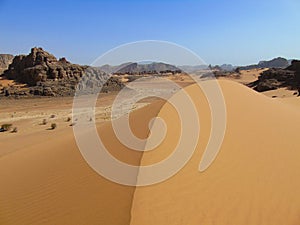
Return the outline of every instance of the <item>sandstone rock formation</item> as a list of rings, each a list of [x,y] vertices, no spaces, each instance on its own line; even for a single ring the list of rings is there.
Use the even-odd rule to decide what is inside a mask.
[[[0,75],[6,70],[7,70],[10,64],[12,63],[14,56],[9,54],[0,54]]]
[[[20,55],[15,57],[7,70],[5,71],[4,76],[8,79],[14,80],[18,83],[25,84],[28,86],[28,93],[24,94],[24,90],[19,90],[15,87],[9,87],[2,91],[2,95],[8,96],[15,95],[26,95],[59,96],[70,96],[74,95],[77,86],[81,86],[81,88],[85,88],[87,93],[99,91],[109,92],[110,91],[119,91],[124,85],[115,78],[109,78],[107,74],[102,71],[98,68],[94,68],[70,63],[64,58],[57,60],[56,57],[40,48],[32,48],[29,55]]]
[[[78,80],[83,74],[85,68],[79,65],[73,64],[69,62],[64,58],[58,60],[51,54],[45,51],[41,48],[32,48],[30,54],[26,56],[22,55],[17,56],[14,58],[12,63],[4,74],[8,79],[12,79],[18,82],[27,84],[30,86],[34,86],[40,81],[46,81],[49,79],[55,80],[62,79],[69,80],[74,79]]]

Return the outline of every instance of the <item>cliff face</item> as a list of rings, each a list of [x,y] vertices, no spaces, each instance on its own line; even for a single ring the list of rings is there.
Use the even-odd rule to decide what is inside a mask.
[[[0,54],[0,75],[6,70],[7,70],[10,64],[12,63],[14,56],[9,54]]]

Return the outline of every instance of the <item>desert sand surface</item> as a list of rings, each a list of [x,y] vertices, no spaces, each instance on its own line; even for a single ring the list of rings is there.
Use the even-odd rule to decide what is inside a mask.
[[[262,93],[267,96],[273,98],[291,98],[298,97],[298,91],[296,90],[290,90],[287,88],[277,88],[279,89],[267,91],[263,92]]]
[[[245,70],[241,70],[239,76],[231,76],[221,77],[217,79],[223,80],[227,80],[232,81],[246,85],[253,82],[257,80],[261,73],[269,69],[267,68],[263,68],[265,69],[255,69]],[[276,88],[278,89],[268,91],[260,92],[263,94],[271,98],[293,98],[298,97],[298,91],[296,90],[291,90],[287,88]]]
[[[6,87],[10,85],[15,85],[15,82],[12,80],[10,80],[3,78],[1,75],[0,80],[0,84],[2,87]]]
[[[233,76],[230,76],[220,77],[217,79],[224,80],[229,80],[237,82],[243,84],[248,84],[257,80],[261,73],[269,69],[267,68],[263,69],[255,69],[245,70],[241,70],[239,74],[233,74]]]
[[[1,194],[0,199],[0,224],[23,224],[37,225],[45,224],[129,224],[131,206],[134,188],[113,183],[101,177],[90,168],[84,160],[77,148],[73,133],[72,127],[67,125],[63,126],[64,121],[60,121],[56,130],[47,130],[39,125],[32,124],[30,128],[35,132],[20,132],[16,134],[7,133],[1,136],[0,147],[2,154],[0,161]],[[128,153],[125,147],[115,140],[110,122],[101,122],[97,125],[103,141],[112,151],[111,153],[120,159],[129,163],[138,165],[142,153]],[[146,137],[149,131],[147,126],[150,119],[156,115],[162,104],[160,101],[139,111],[133,111],[132,116],[138,126],[132,129],[141,137]],[[53,104],[48,103],[48,108],[53,112]],[[67,98],[66,105],[71,104]]]
[[[240,76],[238,80],[240,81],[238,82],[245,84],[250,83],[256,81],[261,73],[269,69],[267,68],[263,69],[258,69],[244,70],[240,71]]]
[[[299,163],[300,157],[298,132],[300,124],[299,111],[291,109],[290,105],[274,100],[256,92],[242,85],[228,81],[222,81],[221,84],[226,102],[228,117],[225,138],[219,154],[213,164],[205,171],[201,173],[198,170],[199,165],[209,133],[209,116],[203,95],[197,86],[193,85],[186,88],[187,92],[191,95],[193,99],[198,99],[197,107],[201,116],[201,133],[198,146],[191,160],[180,172],[165,182],[151,186],[137,188],[134,195],[131,224],[135,225],[142,224],[189,224],[222,225],[227,224],[234,225],[273,224],[299,224],[300,201],[299,192],[300,183],[298,178],[300,167]],[[142,165],[156,162],[169,155],[173,145],[172,136],[178,137],[178,125],[173,125],[177,115],[167,103],[160,111],[159,116],[165,119],[166,123],[172,127],[171,134],[164,143],[153,152],[145,153],[142,158]]]
[[[229,225],[277,224],[295,225],[300,223],[300,182],[298,178],[300,169],[300,158],[298,133],[300,124],[298,101],[286,102],[263,95],[235,82],[220,80],[227,108],[227,128],[223,144],[219,154],[211,166],[200,174],[198,167],[210,134],[210,113],[207,101],[197,85],[186,86],[185,90],[195,102],[201,125],[201,131],[197,148],[191,159],[183,169],[167,181],[146,187],[130,187],[116,184],[103,178],[91,169],[82,157],[76,145],[70,122],[64,121],[69,115],[72,101],[66,99],[58,106],[54,99],[47,103],[43,98],[40,103],[27,100],[14,100],[9,104],[1,102],[1,122],[13,121],[21,130],[17,133],[0,133],[0,224],[10,225],[72,224],[149,225],[182,224]],[[172,153],[180,134],[180,123],[175,109],[167,103],[155,100],[143,107],[132,112],[130,117],[133,133],[144,139],[149,134],[148,123],[152,117],[159,116],[165,121],[168,127],[168,132],[162,144],[152,151],[143,154],[129,150],[116,139],[110,121],[98,119],[96,123],[100,137],[113,155],[122,161],[135,165],[148,165],[162,160]],[[43,126],[39,124],[44,117],[54,114],[57,116],[52,120],[57,120],[58,128],[54,130],[47,130],[49,125]],[[99,107],[109,107],[113,96],[106,100],[107,106],[102,102]],[[21,120],[26,112],[28,106],[28,120]]]

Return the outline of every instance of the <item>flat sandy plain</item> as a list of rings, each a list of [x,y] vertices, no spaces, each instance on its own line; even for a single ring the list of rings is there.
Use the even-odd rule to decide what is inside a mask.
[[[272,98],[256,92],[233,80],[220,79],[219,84],[222,89],[227,109],[227,127],[224,141],[219,154],[213,164],[205,172],[199,173],[198,167],[210,134],[210,113],[207,101],[198,86],[189,84],[188,80],[182,86],[195,102],[201,124],[201,132],[196,150],[188,164],[174,176],[165,182],[146,187],[128,187],[108,181],[93,171],[82,157],[76,145],[71,124],[67,119],[71,116],[72,98],[51,98],[11,100],[0,99],[0,123],[11,123],[18,128],[18,133],[0,132],[0,224],[9,225],[73,224],[78,225],[90,224],[123,225],[129,224],[140,225],[200,225],[254,225],[258,224],[283,225],[296,225],[300,223],[300,161],[299,140],[300,120],[299,114],[300,106],[300,99],[293,96],[282,98]],[[161,100],[152,99],[142,102],[130,115],[131,130],[140,138],[145,138],[149,135],[148,122],[155,116],[161,117],[168,127],[166,138],[155,150],[143,154],[129,149],[119,142],[113,132],[109,116],[115,93],[102,95],[97,105],[96,124],[99,135],[111,153],[120,160],[135,165],[148,165],[159,161],[170,155],[179,137],[180,125],[177,113],[171,105]],[[51,123],[57,123],[57,127],[54,131],[48,129]],[[245,75],[244,79],[251,79],[252,73]],[[44,118],[49,122],[45,125],[40,125]]]

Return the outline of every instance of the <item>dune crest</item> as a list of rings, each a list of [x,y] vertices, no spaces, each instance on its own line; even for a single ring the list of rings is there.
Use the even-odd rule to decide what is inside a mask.
[[[226,135],[220,152],[213,164],[201,174],[198,170],[198,165],[203,153],[205,142],[209,134],[209,125],[206,119],[209,114],[205,107],[197,105],[199,112],[202,113],[201,136],[196,150],[192,158],[186,166],[174,176],[165,182],[145,187],[137,187],[135,191],[131,213],[131,225],[150,224],[162,225],[167,224],[203,224],[207,225],[214,224],[222,225],[227,224],[270,224],[275,225],[299,223],[300,198],[299,191],[300,183],[298,177],[300,154],[298,147],[300,143],[298,136],[300,121],[297,111],[290,110],[289,106],[276,101],[236,83],[228,81],[220,81],[224,95],[228,112]],[[161,154],[168,155],[165,151],[175,144],[169,140],[157,149],[157,153],[145,153],[142,158],[142,164],[156,161],[161,158]],[[185,89],[196,102],[205,101],[201,92],[195,84]],[[167,121],[171,121],[175,115],[167,103],[160,111],[158,115]],[[175,126],[170,132],[177,132]]]

